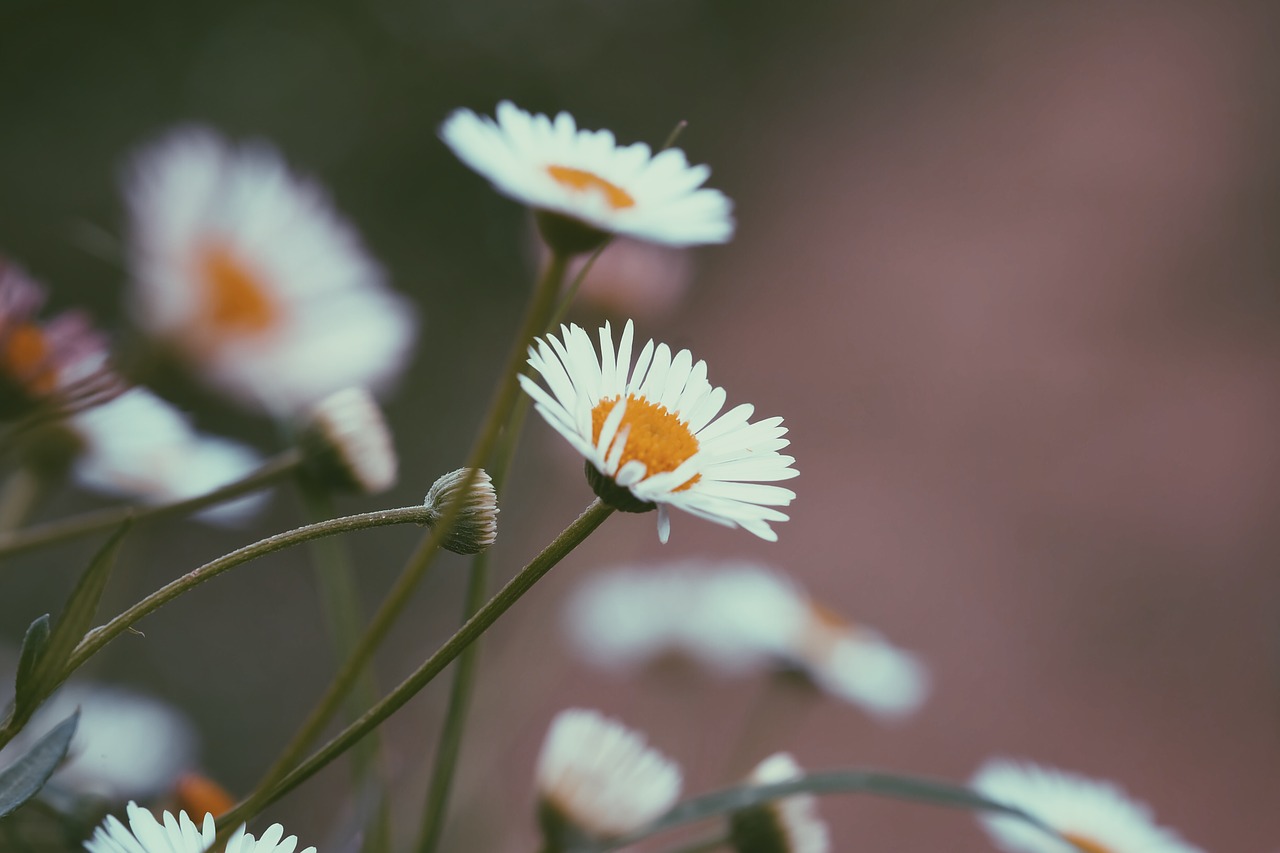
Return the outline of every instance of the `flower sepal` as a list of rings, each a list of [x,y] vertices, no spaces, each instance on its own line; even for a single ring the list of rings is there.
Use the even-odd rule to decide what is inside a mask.
[[[641,500],[635,496],[629,488],[620,485],[611,477],[599,471],[592,462],[587,461],[584,466],[587,480],[593,491],[603,502],[620,511],[631,513],[644,513],[657,509],[655,502]]]

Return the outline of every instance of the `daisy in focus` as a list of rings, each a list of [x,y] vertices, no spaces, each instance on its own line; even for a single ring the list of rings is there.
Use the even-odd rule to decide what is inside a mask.
[[[539,211],[539,225],[552,247],[570,252],[589,250],[613,233],[676,247],[727,242],[733,236],[732,202],[718,191],[701,187],[711,173],[707,166],[691,166],[681,149],[668,149],[654,154],[645,142],[620,147],[609,130],[579,130],[573,117],[563,111],[553,118],[523,111],[507,100],[497,105],[496,121],[467,109],[455,110],[441,126],[440,137],[466,164],[489,180],[498,191]],[[578,234],[564,234],[565,226],[577,225]]]
[[[245,404],[279,415],[291,414],[333,392],[353,385],[386,390],[405,366],[416,334],[415,313],[408,302],[387,288],[382,270],[366,252],[356,231],[336,213],[320,186],[292,174],[274,148],[259,142],[232,147],[209,130],[185,127],[145,149],[130,166],[125,187],[130,220],[129,266],[134,288],[134,313],[144,329],[177,352],[214,386]]]
[[[205,853],[212,845],[216,837],[214,815],[206,814],[198,827],[183,810],[176,816],[166,811],[158,821],[149,811],[130,801],[127,811],[128,827],[114,816],[108,816],[83,845],[89,853]],[[298,842],[296,836],[284,837],[283,826],[274,823],[257,839],[240,827],[227,843],[224,853],[294,853]],[[315,847],[307,847],[298,853],[315,853]]]
[[[39,323],[34,317],[45,301],[45,292],[22,269],[0,257],[0,420],[9,420],[36,413],[62,417],[104,402],[124,390],[125,384],[108,366],[106,339],[95,330],[83,314],[68,311],[46,323]]]
[[[685,655],[715,672],[733,676],[768,667],[798,673],[827,694],[860,707],[882,719],[897,719],[918,710],[929,692],[929,673],[916,656],[895,646],[873,629],[851,624],[811,599],[793,580],[769,567],[744,561],[709,562],[692,560],[653,566],[625,567],[591,574],[571,595],[566,613],[566,627],[573,648],[592,664],[608,669],[622,669],[646,664],[669,654]]]
[[[985,828],[1002,850],[1012,853],[1130,853],[1204,853],[1200,849],[1182,840],[1174,831],[1156,825],[1149,806],[1129,798],[1117,785],[1028,763],[992,759],[979,769],[970,784],[978,792],[991,799],[1020,809],[1052,828],[1071,843],[1066,843],[1017,818],[987,812],[979,817]]]
[[[732,813],[730,820],[730,846],[739,853],[829,853],[831,846],[828,828],[818,815],[816,797],[811,794],[796,794]],[[798,780],[804,775],[802,770],[789,753],[777,753],[764,760],[752,772],[747,781],[753,785],[767,785]]]
[[[82,487],[96,492],[138,499],[150,504],[164,504],[199,496],[242,479],[257,470],[262,462],[258,454],[237,442],[196,432],[182,413],[146,389],[136,386],[113,400],[71,418],[66,425],[78,436],[81,450],[73,465],[73,476]],[[264,492],[236,498],[197,513],[195,517],[208,522],[234,525],[248,520],[264,506],[267,497]]]
[[[645,826],[671,808],[678,798],[682,782],[680,769],[671,761],[648,746],[642,735],[594,711],[573,708],[556,715],[541,749],[536,774],[540,821],[550,850],[564,849],[570,841],[615,838]]]
[[[673,354],[666,344],[645,343],[632,367],[633,324],[628,320],[616,349],[608,322],[600,331],[599,358],[587,332],[577,325],[562,326],[560,338],[549,335],[530,348],[529,364],[544,378],[547,390],[524,374],[518,378],[542,416],[586,458],[589,483],[604,501],[625,512],[644,512],[657,508],[659,539],[665,543],[670,535],[669,506],[726,526],[742,528],[766,540],[777,541],[769,522],[786,521],[788,516],[773,507],[790,505],[796,494],[772,483],[797,476],[792,457],[777,452],[789,444],[780,416],[749,423],[754,407],[745,403],[721,414],[727,394],[707,381],[706,362],[694,362],[688,349]]]

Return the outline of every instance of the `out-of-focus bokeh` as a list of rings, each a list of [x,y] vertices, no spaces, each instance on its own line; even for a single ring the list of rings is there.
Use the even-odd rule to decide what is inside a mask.
[[[321,181],[425,321],[415,363],[388,405],[402,458],[401,484],[389,495],[340,503],[343,512],[418,502],[436,476],[461,465],[530,283],[534,252],[525,213],[456,161],[434,134],[455,106],[490,112],[500,98],[658,145],[680,118],[691,124],[679,142],[737,204],[736,240],[680,258],[626,258],[600,271],[620,281],[577,315],[593,323],[635,298],[641,334],[691,348],[730,395],[790,424],[798,496],[774,546],[677,513],[669,545],[658,546],[652,516],[618,516],[552,573],[489,634],[446,845],[449,850],[530,850],[534,836],[530,783],[538,744],[553,713],[569,705],[595,706],[639,729],[684,766],[690,791],[723,785],[778,748],[814,768],[859,764],[965,780],[989,755],[1024,757],[1119,782],[1206,851],[1265,850],[1280,844],[1280,348],[1280,64],[1273,46],[1280,13],[1267,3],[799,3],[408,0],[105,4],[89,0],[11,0],[0,7],[0,248],[51,288],[54,309],[83,306],[116,335],[123,364],[212,430],[271,451],[277,431],[149,360],[127,328],[120,169],[133,150],[182,122],[273,141],[296,169]],[[563,641],[562,610],[575,581],[604,565],[665,557],[740,556],[786,569],[831,608],[880,629],[928,663],[935,688],[920,714],[888,726],[840,702],[767,697],[764,678],[714,679],[692,670],[621,679],[587,668]],[[98,657],[90,674],[175,702],[200,730],[206,772],[240,794],[252,785],[322,690],[332,669],[304,549],[250,564],[168,606]],[[502,513],[495,572],[506,578],[589,501],[579,458],[533,417]],[[300,522],[299,502],[284,488],[255,527],[227,532],[184,522],[149,526],[132,533],[102,609],[111,613],[217,554]],[[969,815],[861,798],[824,799],[838,850],[991,850]],[[0,639],[15,644],[33,617],[56,610],[96,543],[81,542],[0,562]],[[394,684],[454,630],[466,562],[449,556],[434,569],[378,661],[383,686]],[[441,680],[384,727],[401,841],[413,837],[445,693]],[[335,765],[270,811],[306,844],[341,846],[350,812],[345,765]],[[418,530],[389,528],[349,538],[371,609],[416,543]],[[35,516],[50,519],[101,503],[69,490],[46,497]],[[646,273],[661,281],[660,297],[628,296]]]

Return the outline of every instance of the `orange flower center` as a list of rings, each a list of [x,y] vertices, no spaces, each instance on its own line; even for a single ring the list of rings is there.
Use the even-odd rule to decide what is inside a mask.
[[[645,464],[646,476],[673,471],[697,452],[699,444],[685,422],[664,407],[632,394],[627,396],[626,409],[618,428],[618,436],[627,431],[625,447],[620,458],[619,468],[633,460]],[[604,423],[621,398],[617,396],[600,401],[592,410],[592,442],[598,444]],[[699,474],[672,490],[681,491],[689,488],[701,478]]]
[[[197,267],[204,286],[204,295],[207,313],[206,321],[216,335],[261,332],[273,326],[278,320],[278,308],[269,296],[263,278],[222,242],[210,241],[200,248],[197,259]]]
[[[18,380],[31,393],[39,395],[47,394],[55,390],[57,383],[57,373],[50,362],[50,350],[47,338],[38,326],[24,323],[17,326],[5,337],[0,358],[4,368]]]
[[[1086,837],[1073,833],[1062,833],[1063,838],[1075,845],[1079,849],[1088,853],[1114,853],[1111,849],[1102,845],[1101,844]]]
[[[175,785],[174,794],[178,807],[188,813],[199,823],[206,813],[213,814],[216,818],[228,812],[235,806],[236,800],[222,786],[210,779],[195,773],[188,772],[179,777]]]
[[[615,210],[630,208],[635,205],[635,199],[623,189],[591,172],[570,167],[554,165],[548,165],[546,170],[556,182],[572,190],[579,191],[595,190],[603,193],[609,205]]]

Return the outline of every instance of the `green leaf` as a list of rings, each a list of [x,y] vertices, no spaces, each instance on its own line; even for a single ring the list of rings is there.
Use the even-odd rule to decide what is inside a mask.
[[[22,706],[28,702],[34,685],[33,676],[37,665],[47,645],[50,635],[50,614],[44,614],[30,624],[23,641],[15,681],[15,705]]]
[[[730,788],[682,801],[654,823],[634,833],[593,848],[580,848],[601,853],[631,845],[644,838],[676,827],[755,806],[786,796],[804,793],[821,794],[862,793],[946,807],[999,812],[1025,821],[1055,836],[1056,832],[1036,818],[1021,810],[987,798],[966,787],[949,782],[870,771],[848,770],[809,774],[794,780],[766,785],[749,785]]]
[[[90,627],[118,553],[122,539],[131,524],[126,521],[111,537],[96,555],[78,582],[44,645],[44,650],[35,664],[33,686],[26,705],[15,705],[14,718],[24,720],[68,675],[63,670],[69,657]]]
[[[4,818],[40,791],[67,752],[78,723],[78,710],[42,738],[22,757],[0,772],[0,818]]]

